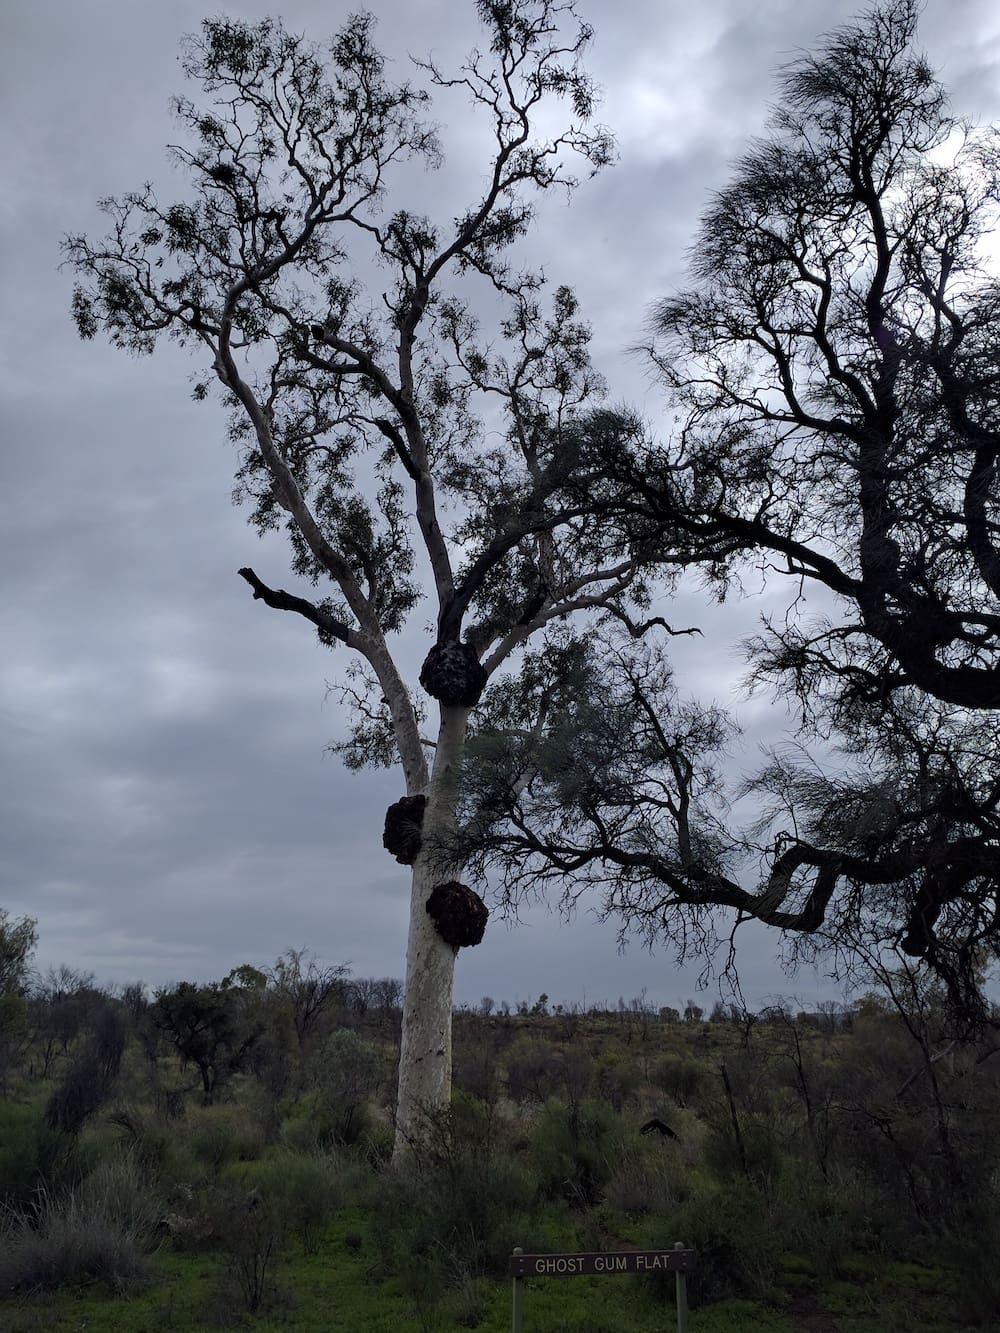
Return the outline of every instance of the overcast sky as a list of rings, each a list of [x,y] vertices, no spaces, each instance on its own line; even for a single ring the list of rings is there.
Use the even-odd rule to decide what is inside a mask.
[[[0,373],[3,580],[0,598],[0,906],[39,920],[39,964],[68,963],[107,981],[217,978],[244,960],[265,965],[288,947],[306,947],[363,975],[403,975],[409,875],[380,848],[384,809],[403,789],[393,774],[349,774],[325,748],[343,732],[332,683],[345,660],[320,648],[306,623],[256,604],[235,571],[249,562],[271,586],[294,587],[281,541],[261,545],[229,501],[234,460],[218,410],[190,402],[192,362],[167,343],[154,357],[134,362],[100,341],[80,343],[68,315],[71,274],[57,271],[59,239],[68,231],[104,232],[95,199],[170,177],[163,146],[176,137],[168,98],[184,88],[177,43],[208,12],[193,0],[8,0],[0,6],[0,122],[3,126]],[[589,63],[605,92],[601,117],[617,135],[621,163],[581,189],[571,206],[546,209],[528,245],[553,282],[574,285],[595,331],[594,356],[616,399],[630,399],[665,430],[663,403],[626,349],[640,337],[648,303],[680,282],[697,215],[748,137],[762,127],[778,64],[857,9],[843,0],[580,0],[597,33]],[[617,951],[614,929],[580,914],[569,925],[538,909],[513,928],[494,921],[482,946],[458,957],[456,1000],[535,998],[541,990],[564,1002],[639,996],[670,1004],[695,994],[697,967],[679,971],[668,955]],[[741,669],[735,644],[763,607],[756,597],[704,615],[693,599],[666,616],[706,625],[704,641],[681,641],[681,669],[703,698],[735,708],[748,742],[733,760],[737,772],[754,768],[760,743],[779,738],[785,715],[765,698],[748,700],[733,690]],[[1000,11],[992,0],[927,0],[921,41],[963,113],[1000,118]],[[392,56],[461,53],[477,38],[472,0],[381,0],[379,42]],[[775,940],[762,930],[743,941],[740,973],[751,1004],[778,994],[831,998],[837,988],[813,973],[785,978],[774,960]],[[287,0],[280,11],[288,27],[323,40],[348,12],[318,0]],[[479,183],[460,126],[451,126],[457,151],[434,190],[472,199]],[[271,12],[264,0],[224,4],[225,14],[255,20]],[[435,201],[399,199],[419,211]]]

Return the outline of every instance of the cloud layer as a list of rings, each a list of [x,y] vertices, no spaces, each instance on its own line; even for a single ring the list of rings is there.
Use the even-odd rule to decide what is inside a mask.
[[[170,346],[139,363],[76,337],[67,314],[70,278],[56,268],[63,233],[102,230],[95,199],[170,175],[161,147],[173,136],[168,97],[182,88],[177,42],[204,14],[189,0],[163,6],[57,0],[43,6],[7,6],[0,21],[0,73],[6,166],[0,209],[5,317],[0,332],[4,592],[0,602],[3,805],[0,906],[39,918],[42,964],[66,961],[108,980],[218,977],[241,961],[268,962],[288,946],[307,947],[364,975],[402,974],[408,877],[379,847],[384,806],[400,792],[392,774],[349,775],[325,748],[341,731],[338,704],[325,688],[340,667],[301,624],[253,604],[235,570],[251,561],[269,582],[291,587],[282,542],[259,543],[228,503],[234,464],[219,411],[189,401],[191,364]],[[748,137],[763,128],[776,66],[854,10],[848,3],[717,0],[701,7],[641,0],[618,6],[602,0],[583,7],[598,30],[591,63],[606,95],[602,115],[619,137],[621,164],[582,188],[573,207],[547,206],[527,247],[553,281],[573,284],[595,329],[594,352],[618,399],[631,399],[655,420],[664,407],[628,348],[639,339],[648,302],[680,280],[697,215]],[[538,909],[516,931],[495,924],[482,947],[458,964],[458,997],[609,999],[641,993],[666,1004],[693,992],[697,969],[678,973],[668,957],[617,953],[614,931],[582,917],[568,926]],[[987,0],[928,0],[922,38],[962,109],[986,119],[997,112],[1000,18]],[[475,39],[472,9],[449,0],[380,4],[380,40],[400,58],[432,49],[445,61]],[[761,611],[756,601],[704,614],[693,591],[669,618],[715,622],[708,652],[684,640],[680,662],[704,694],[728,700],[741,669],[732,645]],[[433,188],[440,208],[474,195],[480,180],[476,133],[460,121],[444,127],[454,153]],[[743,985],[750,998],[823,985],[809,976],[789,984],[773,964],[774,943],[759,931],[744,947]],[[742,705],[749,749],[733,762],[752,767],[757,742],[776,737],[785,717],[759,699]],[[332,19],[318,0],[285,0],[286,26],[322,38]],[[228,12],[255,20],[267,9],[241,0]]]

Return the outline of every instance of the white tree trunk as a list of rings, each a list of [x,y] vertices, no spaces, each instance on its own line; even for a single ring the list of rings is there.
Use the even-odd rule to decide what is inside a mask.
[[[429,1116],[449,1106],[451,1089],[452,999],[456,950],[442,940],[424,907],[431,890],[440,880],[436,873],[418,863],[413,873],[397,1101],[395,1160],[405,1156],[425,1137]]]
[[[396,1118],[395,1161],[405,1158],[426,1135],[429,1117],[449,1107],[451,1094],[452,999],[456,949],[442,940],[425,906],[431,891],[436,884],[459,878],[461,867],[442,858],[437,839],[449,834],[454,825],[460,766],[464,749],[468,709],[442,708],[441,723],[429,786],[423,823],[421,851],[413,867]]]

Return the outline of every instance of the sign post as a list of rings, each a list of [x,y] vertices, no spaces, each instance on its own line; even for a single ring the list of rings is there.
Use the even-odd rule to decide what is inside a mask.
[[[694,1265],[696,1252],[685,1248],[682,1242],[678,1242],[669,1250],[589,1252],[541,1255],[524,1253],[520,1247],[515,1247],[510,1260],[510,1272],[513,1284],[512,1301],[512,1333],[523,1333],[523,1280],[529,1277],[564,1277],[588,1274],[594,1275],[667,1272],[675,1272],[677,1333],[688,1333],[688,1315],[686,1275]]]
[[[677,1333],[688,1333],[688,1312],[686,1278],[686,1268],[678,1267],[675,1271],[676,1303],[677,1319]],[[683,1242],[676,1242],[674,1246],[674,1252],[684,1252]]]
[[[513,1272],[512,1283],[513,1288],[512,1295],[512,1333],[523,1333],[522,1286],[523,1279],[515,1272]],[[512,1258],[512,1266],[519,1256],[523,1255],[522,1247],[515,1247]]]

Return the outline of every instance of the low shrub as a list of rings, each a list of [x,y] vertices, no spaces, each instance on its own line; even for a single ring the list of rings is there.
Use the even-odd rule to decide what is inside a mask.
[[[697,1192],[683,1204],[672,1210],[667,1223],[663,1218],[650,1218],[641,1227],[641,1244],[657,1248],[680,1241],[698,1252],[697,1263],[688,1281],[691,1303],[698,1306],[728,1297],[749,1296],[765,1299],[772,1293],[781,1258],[782,1242],[765,1198],[743,1182],[735,1182],[723,1190]],[[667,1274],[651,1276],[648,1280],[665,1301],[674,1301],[674,1278]]]
[[[162,1192],[172,1185],[190,1182],[201,1170],[191,1151],[189,1143],[180,1136],[177,1121],[166,1120],[130,1105],[120,1105],[106,1119],[103,1125],[86,1132],[91,1136],[88,1142],[96,1145],[102,1154],[107,1155],[109,1151],[126,1152],[143,1170]]]
[[[162,1230],[163,1200],[153,1176],[136,1151],[117,1154],[100,1161],[81,1183],[76,1192],[84,1213],[107,1221],[122,1231],[134,1237],[143,1252],[150,1252],[158,1245]]]
[[[563,1199],[576,1207],[590,1207],[599,1201],[611,1170],[612,1146],[620,1131],[619,1119],[606,1103],[589,1099],[569,1107],[555,1100],[549,1100],[531,1133],[530,1158],[542,1196],[547,1199]]]
[[[730,1119],[719,1111],[710,1122],[704,1143],[704,1161],[720,1182],[738,1178],[741,1174],[748,1173],[752,1181],[761,1188],[769,1188],[779,1178],[787,1160],[772,1120],[765,1116],[745,1114],[740,1120],[740,1139],[738,1140]]]
[[[677,1053],[667,1053],[656,1062],[650,1075],[651,1083],[674,1100],[681,1107],[687,1106],[704,1090],[707,1079],[707,1071],[704,1064],[693,1058]]]
[[[439,1170],[390,1175],[379,1180],[373,1192],[370,1212],[374,1241],[387,1271],[399,1275],[405,1283],[422,1266],[433,1266],[445,1287],[455,1287],[468,1278],[502,1274],[514,1245],[522,1244],[529,1227],[529,1216],[535,1191],[531,1180],[515,1162],[497,1164],[487,1180],[476,1171],[460,1172]]]
[[[612,1208],[628,1216],[668,1213],[688,1192],[672,1146],[649,1140],[624,1148],[618,1156],[605,1184],[603,1194],[605,1202]]]
[[[846,1276],[846,1266],[854,1254],[877,1247],[880,1243],[879,1230],[876,1220],[880,1202],[864,1181],[852,1173],[839,1170],[826,1182],[810,1176],[807,1169],[788,1173],[774,1195],[773,1211],[781,1242],[786,1250],[804,1255],[815,1272],[825,1279]]]
[[[286,1231],[280,1202],[267,1197],[255,1189],[249,1191],[233,1187],[215,1189],[207,1202],[214,1240],[225,1255],[229,1289],[237,1295],[246,1313],[257,1314],[269,1306],[276,1295],[275,1274]]]
[[[385,1056],[375,1045],[345,1028],[329,1034],[313,1058],[314,1094],[303,1101],[299,1114],[310,1118],[315,1128],[315,1142],[318,1147],[351,1146],[364,1143],[372,1122],[371,1104],[377,1097],[387,1078],[387,1068]]]
[[[360,1146],[363,1154],[364,1162],[377,1171],[390,1163],[393,1154],[395,1135],[391,1124],[375,1120],[370,1126]]]
[[[293,1153],[308,1154],[319,1150],[319,1131],[318,1118],[314,1112],[314,1098],[309,1098],[297,1104],[291,1114],[282,1120],[278,1136],[278,1143],[285,1149]]]
[[[487,1310],[488,1288],[484,1280],[465,1275],[456,1283],[448,1301],[448,1313],[452,1322],[462,1328],[477,1328],[485,1319]]]
[[[35,1106],[0,1100],[0,1204],[16,1208],[30,1203],[39,1189],[58,1189],[70,1183],[79,1171],[79,1150],[73,1138],[49,1127],[45,1122],[42,1111]]]
[[[254,1161],[264,1149],[266,1136],[264,1128],[255,1116],[244,1108],[233,1105],[214,1105],[200,1108],[189,1115],[188,1146],[196,1160],[217,1174],[233,1161]]]
[[[253,1165],[245,1180],[269,1206],[280,1214],[285,1229],[298,1238],[305,1254],[314,1254],[318,1248],[323,1229],[341,1206],[343,1199],[342,1170],[336,1159],[326,1154],[316,1153],[307,1155],[279,1149]]]
[[[1000,1268],[989,1262],[984,1262],[984,1256],[995,1253],[1000,1245],[1000,1201],[987,1185],[981,1199],[969,1208],[960,1228],[947,1234],[932,1252],[933,1258],[942,1258],[948,1262],[957,1276],[956,1311],[966,1327],[996,1328],[997,1312],[1000,1308]]]
[[[418,1288],[426,1294],[429,1278],[421,1269],[433,1269],[441,1288],[455,1290],[476,1278],[503,1273],[513,1246],[523,1244],[538,1193],[528,1169],[510,1157],[504,1147],[484,1125],[485,1107],[468,1097],[458,1098],[450,1116],[440,1125],[437,1148],[405,1172],[394,1171],[375,1178],[370,1184],[367,1210],[372,1221],[373,1241],[387,1270],[412,1287],[415,1300]]]
[[[51,1291],[70,1283],[99,1282],[121,1292],[145,1283],[151,1274],[148,1256],[158,1243],[158,1207],[131,1157],[105,1162],[79,1187],[60,1196],[43,1189],[32,1204],[21,1209],[7,1208],[0,1222],[0,1290],[7,1292]]]

